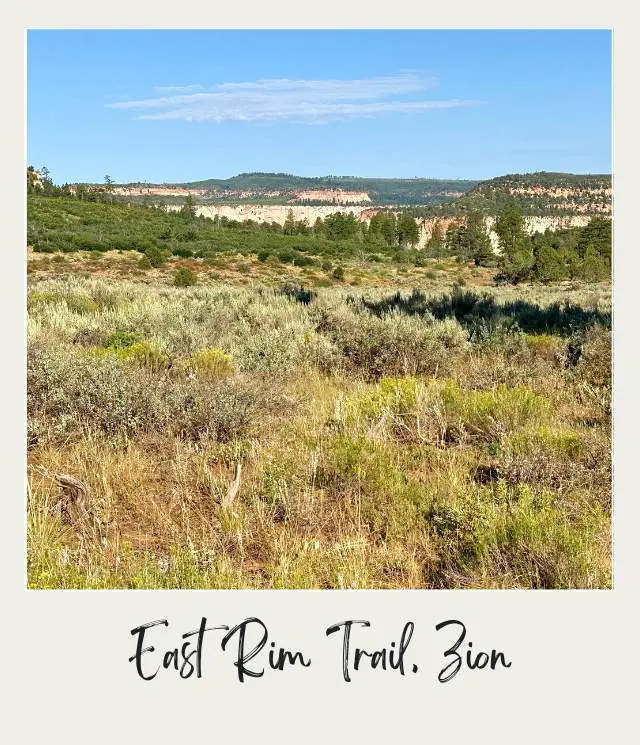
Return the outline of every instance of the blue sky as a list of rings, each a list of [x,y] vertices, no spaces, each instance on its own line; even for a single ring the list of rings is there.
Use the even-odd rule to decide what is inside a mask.
[[[247,171],[278,171],[307,176],[334,175],[484,179],[508,173],[544,170],[607,174],[611,169],[611,38],[609,31],[194,31],[37,31],[28,32],[28,163],[49,168],[55,182],[101,181],[107,173],[117,182],[174,182],[227,177]]]

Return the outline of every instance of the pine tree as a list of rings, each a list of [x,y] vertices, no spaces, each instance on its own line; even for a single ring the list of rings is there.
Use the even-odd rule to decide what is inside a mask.
[[[190,192],[185,199],[185,202],[183,206],[180,211],[180,214],[187,219],[191,219],[195,218],[196,214],[196,209],[195,202]]]
[[[478,212],[472,210],[467,219],[467,241],[469,257],[475,262],[476,266],[490,266],[494,259],[494,254],[488,232],[486,230],[483,216]]]
[[[379,212],[371,218],[367,235],[367,240],[372,242],[383,243],[389,246],[394,245],[396,241],[396,222],[394,214]]]
[[[576,246],[579,256],[584,259],[587,253],[590,248],[607,263],[610,265],[612,252],[612,223],[611,219],[600,217],[595,217],[580,231],[580,235]]]
[[[447,253],[451,255],[458,255],[459,253],[461,242],[461,237],[459,227],[455,223],[450,223],[447,229],[445,239],[445,245]]]
[[[526,278],[534,264],[534,259],[531,241],[525,232],[523,215],[515,206],[507,205],[503,209],[496,222],[495,231],[498,235],[501,252],[498,264],[503,278],[515,284]]]
[[[294,235],[296,232],[296,223],[293,211],[294,210],[290,209],[289,210],[283,226],[283,233],[286,235]]]
[[[533,269],[533,273],[536,279],[542,282],[552,282],[562,280],[567,274],[567,268],[564,259],[563,253],[559,248],[555,248],[547,243],[538,247],[536,251],[535,262]]]
[[[401,246],[414,246],[418,243],[420,231],[415,219],[411,215],[403,214],[398,218],[397,226],[398,244]]]

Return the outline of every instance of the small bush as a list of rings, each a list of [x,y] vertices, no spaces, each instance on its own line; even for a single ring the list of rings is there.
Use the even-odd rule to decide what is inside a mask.
[[[435,579],[435,586],[449,586],[449,574],[476,577],[478,585],[497,587],[526,587],[542,589],[585,588],[610,586],[610,570],[600,562],[600,557],[595,549],[602,537],[607,518],[602,509],[597,507],[573,520],[554,500],[551,492],[537,491],[526,485],[507,486],[503,481],[483,488],[477,494],[467,493],[453,505],[443,500],[436,500],[427,512],[426,519],[439,542],[441,577]]]
[[[353,394],[346,399],[344,405],[345,418],[347,422],[354,423],[378,420],[386,414],[397,416],[402,416],[408,413],[414,408],[422,389],[421,385],[417,379],[411,377],[403,378],[391,378],[383,377],[376,386],[357,394]]]
[[[161,386],[154,367],[133,365],[128,362],[139,353],[129,346],[118,353],[88,354],[70,354],[69,350],[33,344],[28,349],[28,418],[39,423],[39,433],[46,432],[46,439],[53,440],[92,430],[111,436],[131,436],[137,433],[161,430],[194,440],[209,436],[225,441],[235,438],[246,430],[256,409],[268,403],[278,403],[273,394],[257,386],[237,381],[167,379]]]
[[[156,268],[161,266],[165,263],[168,253],[166,250],[161,249],[156,246],[148,246],[144,251],[144,253],[149,262],[151,266]]]
[[[543,359],[552,360],[556,358],[559,352],[560,346],[560,340],[557,336],[549,334],[525,334],[524,338],[527,346],[534,355]]]
[[[116,356],[123,361],[146,366],[152,369],[157,370],[164,369],[169,361],[169,357],[152,344],[147,342],[138,342],[131,345],[115,350]]]
[[[579,376],[591,386],[611,389],[612,373],[612,339],[611,330],[598,326],[594,326],[586,332],[582,349],[582,353],[577,366]]]
[[[182,267],[174,273],[173,280],[173,285],[177,287],[189,287],[195,285],[197,281],[197,275],[191,270],[185,267]]]
[[[104,347],[116,350],[127,348],[132,346],[140,341],[139,336],[134,332],[122,330],[117,330],[107,338]]]
[[[387,314],[380,318],[364,312],[330,308],[318,308],[319,317],[316,330],[329,338],[342,353],[345,367],[358,370],[368,379],[376,379],[382,376],[395,376],[423,374],[433,374],[436,370],[445,371],[453,364],[457,352],[464,350],[468,343],[468,335],[455,321],[435,322],[424,319],[411,318],[398,314]]]
[[[84,314],[93,313],[99,310],[97,303],[92,298],[85,294],[75,293],[64,296],[68,309],[79,314]]]
[[[503,385],[492,391],[461,390],[453,381],[447,381],[439,389],[435,405],[438,409],[442,405],[441,414],[443,420],[445,441],[457,441],[476,438],[491,442],[506,434],[514,431],[519,427],[543,422],[549,413],[549,400],[525,387],[518,387],[510,389]]]
[[[216,378],[223,377],[233,372],[233,359],[231,355],[218,348],[203,348],[182,360],[182,367],[188,372],[203,376]]]
[[[302,286],[298,286],[291,283],[286,283],[280,288],[280,293],[307,306],[316,296],[316,293],[309,289]]]
[[[341,266],[336,266],[332,273],[332,277],[336,280],[339,281],[343,281],[345,277],[345,273],[343,267]]]

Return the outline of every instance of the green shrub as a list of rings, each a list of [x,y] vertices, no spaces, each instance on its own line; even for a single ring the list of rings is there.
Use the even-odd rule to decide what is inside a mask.
[[[491,391],[462,390],[454,381],[447,381],[441,386],[437,386],[435,406],[442,407],[441,414],[444,418],[444,439],[450,441],[456,441],[478,438],[490,443],[506,434],[514,431],[519,427],[544,422],[549,412],[549,400],[526,387],[507,388],[504,384]]]
[[[174,273],[173,280],[173,285],[177,287],[189,287],[195,285],[197,282],[197,275],[191,270],[185,267],[181,267]]]
[[[68,309],[79,314],[84,314],[93,313],[99,310],[97,303],[92,298],[85,294],[75,293],[64,296]]]
[[[159,370],[165,368],[169,360],[168,356],[161,351],[154,345],[148,342],[137,342],[128,346],[117,349],[115,353],[118,358],[124,361],[140,365],[143,365],[155,370]]]
[[[218,348],[203,348],[182,360],[182,366],[186,371],[203,376],[216,378],[228,375],[233,372],[233,359],[231,355]]]
[[[341,266],[336,266],[332,273],[332,276],[335,280],[342,281],[344,280],[345,276],[344,268]]]
[[[385,413],[393,415],[404,415],[410,412],[415,405],[423,387],[416,378],[411,377],[401,378],[382,377],[378,384],[359,393],[352,394],[345,399],[344,406],[345,418],[347,422],[355,423],[380,419]]]
[[[436,370],[445,371],[453,364],[457,352],[464,350],[468,343],[467,333],[454,321],[437,322],[404,316],[400,314],[386,314],[382,317],[372,316],[365,312],[319,306],[318,311],[317,331],[327,336],[341,352],[345,368],[358,370],[368,379],[376,379],[381,376],[395,376],[423,374],[433,374]]]
[[[117,330],[107,338],[104,347],[116,350],[127,348],[132,346],[140,341],[141,341],[138,335],[134,332],[122,330]]]
[[[167,255],[167,251],[161,249],[156,246],[148,246],[144,251],[145,256],[152,267],[159,267],[166,262]]]
[[[612,380],[612,331],[596,324],[586,332],[577,368],[579,376],[591,386],[602,388],[611,388]]]
[[[30,291],[27,296],[27,311],[35,310],[39,306],[58,303],[63,301],[63,297],[61,293],[55,292],[48,292]]]
[[[559,352],[561,346],[561,342],[559,336],[544,334],[525,334],[524,338],[527,346],[534,355],[543,359],[551,360],[555,359]]]
[[[440,556],[438,573],[433,579],[435,586],[449,586],[453,575],[475,578],[469,586],[525,587],[543,589],[587,588],[610,586],[611,572],[600,560],[596,547],[602,539],[608,520],[603,510],[597,507],[574,518],[555,502],[552,492],[537,491],[526,485],[507,486],[503,481],[476,491],[464,493],[453,503],[440,499],[434,501],[424,516],[436,537]]]

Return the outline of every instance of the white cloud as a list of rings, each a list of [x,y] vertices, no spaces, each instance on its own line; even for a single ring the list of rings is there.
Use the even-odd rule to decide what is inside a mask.
[[[153,89],[159,94],[150,98],[112,103],[110,108],[131,110],[137,113],[136,119],[155,120],[171,119],[219,123],[226,121],[284,121],[313,123],[360,117],[373,117],[388,113],[412,113],[430,110],[474,105],[480,102],[459,99],[437,100],[425,100],[405,99],[409,95],[419,94],[436,85],[436,79],[411,72],[358,80],[304,80],[272,79],[249,82],[228,82],[206,87],[199,84],[180,86],[160,86]]]
[[[170,93],[176,94],[179,93],[183,93],[188,91],[201,90],[205,87],[200,84],[193,84],[189,85],[185,85],[177,86],[173,85],[169,86],[154,86],[153,90],[163,94]]]

